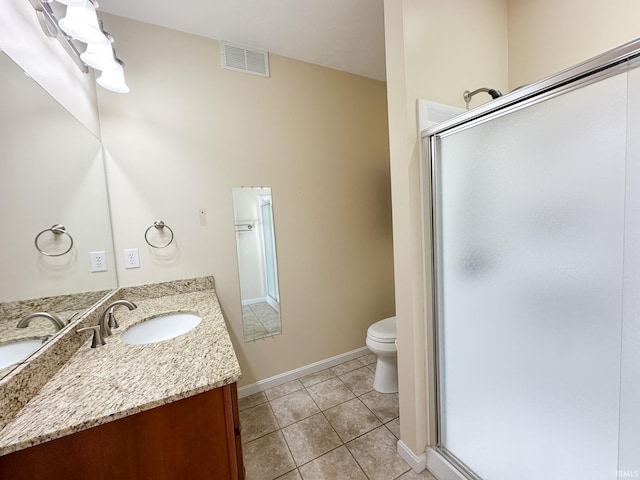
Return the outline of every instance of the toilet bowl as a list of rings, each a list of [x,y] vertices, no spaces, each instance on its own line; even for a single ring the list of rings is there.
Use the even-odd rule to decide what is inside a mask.
[[[398,393],[397,353],[396,340],[396,317],[394,316],[379,321],[370,326],[367,331],[366,344],[370,351],[378,357],[373,387],[377,391],[381,393]]]

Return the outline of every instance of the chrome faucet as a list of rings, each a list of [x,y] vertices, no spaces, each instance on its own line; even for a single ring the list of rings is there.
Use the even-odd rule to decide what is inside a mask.
[[[119,306],[126,306],[130,311],[138,307],[135,304],[127,300],[117,300],[108,305],[99,320],[100,334],[105,338],[112,335],[112,329],[119,327],[114,314],[114,310]]]
[[[18,322],[16,326],[18,328],[26,328],[30,324],[31,320],[35,318],[40,317],[46,318],[52,322],[56,328],[56,331],[58,331],[65,327],[64,321],[54,314],[46,312],[37,312],[29,315],[25,317]]]

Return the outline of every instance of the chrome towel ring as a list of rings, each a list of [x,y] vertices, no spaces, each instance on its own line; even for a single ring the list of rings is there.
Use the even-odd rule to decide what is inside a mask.
[[[54,257],[62,256],[70,252],[73,246],[74,242],[72,236],[68,233],[63,225],[59,224],[55,224],[50,228],[44,230],[37,234],[34,241],[35,246],[39,253],[45,256]],[[70,241],[70,245],[66,250],[61,253],[49,253],[45,251],[39,247],[38,242],[41,236],[47,232],[52,232],[55,236],[60,235],[66,235]]]
[[[172,229],[161,220],[159,220],[154,222],[151,226],[146,229],[145,234],[145,240],[147,244],[153,248],[159,249],[167,247],[173,242],[174,236]],[[161,231],[165,228],[169,229],[170,235],[170,239],[166,244],[160,245],[155,245],[150,242],[148,238],[148,232],[153,228]]]

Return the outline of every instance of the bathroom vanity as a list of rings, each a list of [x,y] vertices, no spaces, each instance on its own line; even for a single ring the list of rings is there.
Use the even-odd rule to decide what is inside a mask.
[[[88,429],[0,457],[0,478],[16,480],[31,480],[90,479],[95,480],[200,479],[235,480],[244,478],[235,383],[193,396]]]
[[[79,338],[84,342],[38,391],[11,412],[12,404],[22,395],[20,386],[29,384],[28,368],[19,368],[0,383],[0,393],[3,427],[0,431],[0,479],[174,479],[183,478],[244,479],[236,385],[241,373],[214,290],[213,278],[119,289],[84,319],[57,339],[56,343]],[[201,317],[201,323],[188,332],[168,340],[138,345],[127,344],[121,337],[127,329],[158,316],[177,312],[191,312]],[[138,307],[132,311],[122,308],[114,311],[120,326],[101,348],[90,348],[90,332],[76,333],[76,329],[93,325],[109,303],[123,299],[133,301]],[[38,357],[47,353],[45,347]]]

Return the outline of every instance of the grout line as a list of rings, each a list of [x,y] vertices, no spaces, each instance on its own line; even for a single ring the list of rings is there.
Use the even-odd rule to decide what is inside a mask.
[[[288,450],[291,457],[295,466],[295,469],[299,471],[298,469],[299,467],[291,449],[291,448],[287,440],[287,438],[284,434],[282,427],[279,431],[280,431]],[[290,471],[285,473],[285,474],[290,472]]]
[[[320,409],[320,408],[315,401],[304,385],[303,386],[316,405],[320,410],[320,412],[323,416],[342,444],[329,451],[324,453],[315,459],[319,458],[341,447],[345,447],[345,448],[349,454],[354,460],[367,480],[369,480],[369,478],[360,464],[355,458],[349,449],[344,441],[338,433],[333,425],[327,417],[324,410]],[[351,391],[348,387],[336,373],[336,378],[350,391]],[[329,408],[333,408],[354,399],[350,399]],[[335,372],[331,371],[335,374]]]
[[[346,447],[349,454],[353,459],[356,463],[362,472],[365,477],[369,480],[370,477],[368,476],[363,467],[358,461],[353,454],[346,444],[345,443],[345,447]]]
[[[279,432],[284,440],[290,455],[294,462],[295,468],[275,478],[275,480],[296,470],[302,479],[301,467],[322,457],[330,453],[343,446],[345,447],[360,469],[364,476],[368,479],[370,478],[366,473],[347,445],[379,428],[384,427],[393,437],[397,439],[395,435],[386,424],[394,420],[399,417],[395,417],[386,423],[359,398],[375,390],[370,390],[359,395],[355,393],[341,377],[333,371],[334,366],[325,370],[330,370],[335,376],[309,386],[312,387],[327,382],[336,378],[341,382],[354,397],[322,410],[305,385],[298,379],[292,381],[298,381],[302,388],[273,399],[277,400],[291,394],[304,390],[319,411],[305,418],[283,427],[274,412],[272,405],[272,400],[264,393],[265,402],[260,403],[246,409],[254,408],[267,403],[279,429],[269,432],[246,443],[247,444],[274,433]],[[301,465],[297,465],[296,460],[292,453],[291,448],[283,431],[287,427],[294,425],[317,414],[321,413],[341,443],[341,444],[308,461]],[[380,424],[346,442],[340,436],[325,414],[326,411],[356,399],[374,416],[374,417]],[[403,472],[398,476],[393,478],[396,480],[407,472]],[[343,373],[342,375],[352,372],[362,367]],[[363,367],[369,367],[363,364]]]

